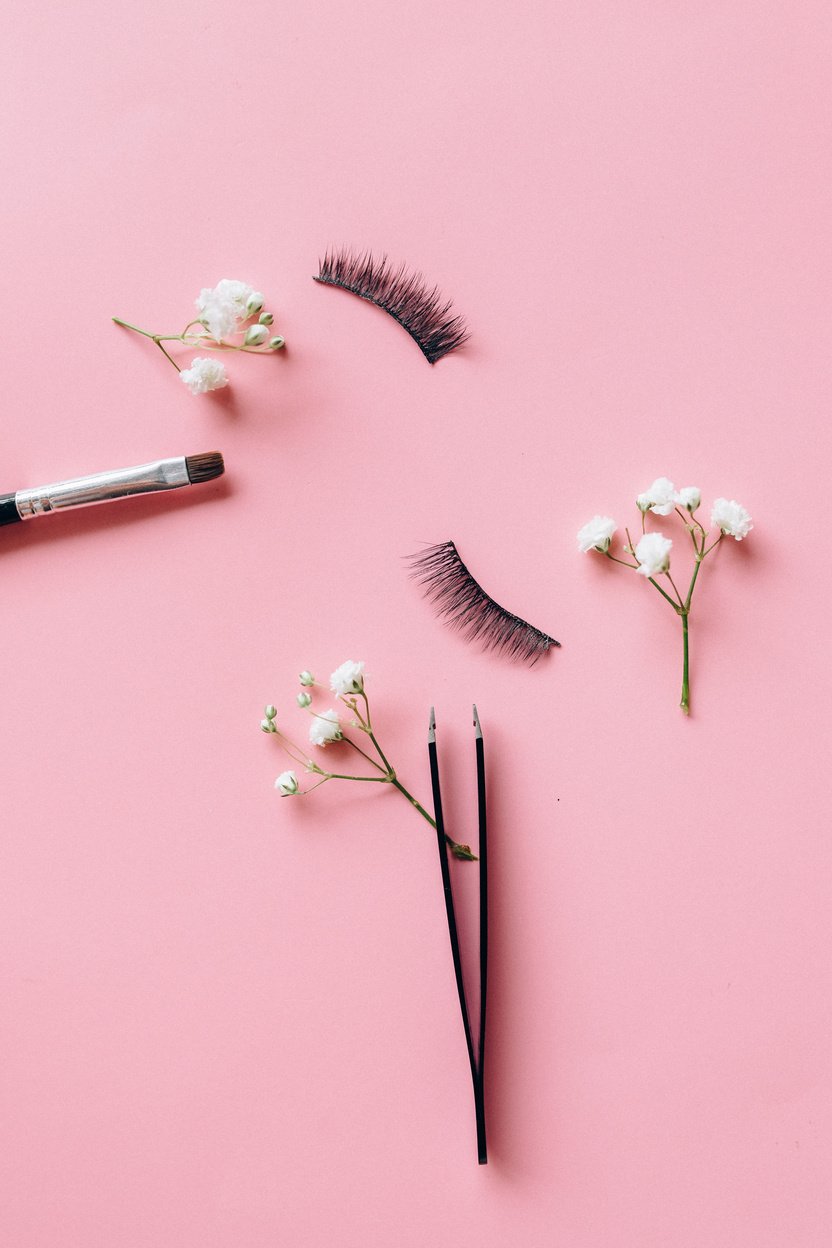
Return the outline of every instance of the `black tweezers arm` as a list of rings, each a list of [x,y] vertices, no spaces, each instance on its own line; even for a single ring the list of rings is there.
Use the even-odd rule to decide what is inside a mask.
[[[473,709],[474,718],[477,774],[479,843],[478,848],[479,855],[480,953],[480,1027],[477,1068],[479,1095],[476,1100],[478,1145],[481,1165],[487,1161],[486,1146],[484,1094],[488,943],[487,825],[485,772],[483,740],[476,705]]]
[[[483,1048],[485,1021],[485,985],[487,946],[482,944],[483,930],[486,926],[486,894],[482,891],[486,879],[484,869],[484,842],[480,846],[480,981],[481,986],[480,1023],[480,1061],[476,1059],[464,987],[460,950],[443,817],[437,755],[432,712],[428,747],[439,859],[456,984],[470,1065],[475,1104],[478,1156],[479,1164],[487,1164],[486,1132],[483,1075]],[[482,740],[478,735],[477,747],[479,814],[481,843],[483,841],[485,808],[484,803],[484,773],[482,769]]]

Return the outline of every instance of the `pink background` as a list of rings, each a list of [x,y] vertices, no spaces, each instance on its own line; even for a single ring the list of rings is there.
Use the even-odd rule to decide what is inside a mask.
[[[123,6],[45,2],[6,13],[2,82],[3,489],[175,454],[222,449],[229,471],[219,485],[0,531],[2,647],[0,928],[3,1248],[422,1248],[453,1243],[488,1248],[826,1248],[830,1241],[830,859],[828,803],[829,124],[831,11],[821,0],[561,0],[512,6],[469,2],[231,5],[208,0]],[[480,705],[490,766],[493,912],[488,1087],[491,1165],[476,1167],[471,1097],[431,833],[394,792],[331,786],[304,804],[278,800],[271,783],[285,761],[256,725],[266,700],[304,728],[293,702],[300,667],[325,675],[346,657],[366,659],[382,741],[416,793],[427,797],[426,716],[436,703],[451,829],[466,839],[474,812],[470,702]],[[632,498],[659,473],[744,502],[756,519],[750,541],[726,546],[704,567],[693,623],[694,717],[678,712],[679,623],[635,576],[575,552],[574,531],[596,511],[632,517]],[[283,358],[232,361],[233,390],[192,399],[157,350],[108,322],[113,313],[160,331],[184,324],[199,287],[236,276],[263,288],[290,345]],[[491,592],[565,643],[532,672],[477,653],[437,624],[399,562],[422,542],[453,539]],[[380,312],[309,280],[327,244],[368,246],[421,268],[470,320],[471,347],[430,369],[408,337]]]

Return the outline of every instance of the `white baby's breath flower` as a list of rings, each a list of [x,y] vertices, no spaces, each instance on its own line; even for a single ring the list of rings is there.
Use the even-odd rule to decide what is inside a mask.
[[[616,523],[611,517],[596,515],[580,529],[577,535],[578,550],[585,553],[595,549],[605,554],[609,548],[611,540],[616,530]]]
[[[269,330],[265,325],[259,324],[251,326],[246,333],[244,341],[244,345],[249,346],[258,346],[263,344],[269,336]]]
[[[342,738],[339,713],[331,708],[319,715],[313,715],[309,730],[309,739],[312,744],[323,747]]]
[[[724,498],[717,498],[713,504],[711,514],[711,522],[720,528],[724,534],[739,541],[745,538],[753,528],[751,515],[743,506],[734,500],[728,500]]]
[[[673,544],[671,540],[656,532],[652,532],[642,536],[635,549],[635,556],[639,565],[636,571],[646,577],[653,577],[668,570],[669,566],[669,555]]]
[[[226,372],[224,364],[220,361],[207,357],[197,357],[191,363],[190,368],[181,370],[179,374],[180,379],[189,389],[192,394],[202,394],[223,388],[229,384],[229,379]]]
[[[680,489],[677,496],[677,500],[680,505],[687,510],[692,513],[697,510],[701,503],[701,492],[698,487],[691,486]]]
[[[364,661],[347,660],[334,671],[330,678],[330,689],[340,697],[363,693],[363,686]]]
[[[296,795],[299,791],[299,785],[297,777],[293,770],[288,770],[280,774],[275,781],[275,788],[283,796]]]
[[[219,341],[237,331],[245,320],[252,314],[248,310],[249,301],[259,298],[262,307],[262,296],[246,283],[233,279],[223,279],[213,288],[203,288],[195,303],[201,320],[214,340]]]
[[[655,480],[645,493],[639,495],[637,499],[637,505],[642,512],[650,510],[659,515],[666,516],[671,514],[677,502],[677,495],[673,484],[667,477],[660,477]]]

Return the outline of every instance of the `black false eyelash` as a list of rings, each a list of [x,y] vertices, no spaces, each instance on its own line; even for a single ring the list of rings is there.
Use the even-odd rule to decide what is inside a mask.
[[[314,280],[320,283],[340,287],[382,308],[410,334],[431,364],[467,341],[469,335],[462,316],[451,315],[452,301],[445,301],[436,287],[429,288],[420,273],[409,273],[404,264],[394,269],[385,255],[377,261],[370,252],[360,254],[344,249],[326,253]]]
[[[435,604],[439,614],[451,627],[459,629],[468,641],[481,641],[485,650],[493,650],[532,665],[552,647],[559,647],[560,643],[501,606],[490,597],[473,577],[461,559],[453,540],[429,547],[408,559],[412,576],[422,585],[429,600]]]

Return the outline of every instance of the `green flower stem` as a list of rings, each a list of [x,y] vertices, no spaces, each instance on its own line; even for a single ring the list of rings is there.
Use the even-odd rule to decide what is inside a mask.
[[[191,335],[190,339],[178,336],[172,336],[164,340],[182,341],[188,348],[210,351],[234,351],[239,353],[260,354],[267,354],[272,355],[276,353],[269,347],[259,347],[231,344],[223,342],[210,342],[206,336],[195,336]]]
[[[112,317],[113,322],[122,327],[127,328],[142,335],[154,340],[156,336],[150,332],[142,329],[117,317]]]
[[[680,705],[685,715],[689,715],[690,711],[689,666],[689,632],[688,628],[689,614],[686,609],[682,615],[683,641],[683,674],[682,689]]]
[[[723,532],[710,546],[706,547],[708,534],[700,522],[692,515],[686,516],[677,506],[675,510],[690,534],[695,552],[695,564],[686,597],[683,598],[669,571],[665,573],[676,595],[675,601],[652,576],[647,578],[649,582],[671,606],[682,622],[683,642],[683,676],[680,706],[686,715],[690,713],[690,679],[689,624],[692,597],[697,581],[701,564],[706,556],[717,547],[724,537]],[[608,550],[603,553],[616,563],[638,570],[638,563],[632,564],[615,556]],[[625,528],[628,544],[624,549],[634,554],[634,548],[629,529]],[[642,531],[645,532],[645,514],[642,512]],[[697,531],[701,537],[697,541]]]
[[[164,355],[174,366],[178,373],[181,373],[181,370],[169,353],[163,345],[161,340],[157,339],[154,339],[157,345]]]
[[[349,737],[343,737],[344,741],[351,746],[371,764],[375,768],[380,771],[385,770],[372,757],[363,750]]]
[[[368,728],[369,735],[387,769],[389,782],[393,784],[432,827],[436,830],[436,824],[435,820],[422,805],[400,782],[397,778],[395,772],[381,749],[371,729]],[[469,847],[455,842],[446,832],[445,840],[455,857],[473,860],[474,856],[471,852]],[[369,707],[367,710],[369,726]]]
[[[680,705],[686,715],[690,713],[690,673],[689,650],[689,620],[692,598],[701,565],[707,554],[717,546],[722,539],[723,534],[706,550],[705,545],[707,534],[700,524],[702,535],[702,541],[701,550],[697,545],[697,552],[694,568],[686,597],[684,601],[683,608],[679,613],[682,619],[683,639],[683,672],[682,691]]]
[[[353,705],[356,709],[356,713],[362,721],[363,727],[376,749],[387,770],[387,777],[389,781],[411,804],[429,824],[435,830],[436,824],[435,820],[422,805],[399,781],[392,766],[380,746],[373,732],[370,709],[366,692],[362,690],[360,695],[364,702],[366,719],[362,718],[357,710],[357,699],[353,699]],[[446,833],[445,840],[455,857],[463,859],[474,860],[474,856],[468,846],[457,843]]]
[[[430,825],[432,828],[436,829],[436,822],[429,814],[421,804],[398,780],[392,773],[389,780],[405,797]],[[476,861],[476,857],[468,845],[463,845],[456,842],[445,832],[445,840],[455,858],[472,861]]]
[[[335,773],[327,773],[326,778],[331,779],[333,778],[360,782],[377,783],[391,783],[390,775],[385,775],[378,777],[365,777]]]
[[[670,603],[675,612],[679,613],[679,604],[669,595],[662,588],[654,578],[650,577],[648,579],[649,583],[655,587],[662,596],[664,598]]]
[[[697,556],[692,577],[685,602],[685,608],[689,613],[692,596],[700,568],[704,555],[700,553]]]
[[[382,750],[372,730],[368,728],[367,730],[369,737],[376,749],[382,761],[388,772],[392,774],[394,770]]]
[[[127,322],[113,316],[113,321],[120,326],[131,330],[149,338],[157,345],[164,355],[174,367],[178,373],[182,372],[178,365],[163,345],[163,341],[184,341],[180,336],[168,335],[155,335]]]
[[[436,827],[436,822],[412,794],[399,782],[397,778],[393,775],[390,780],[394,787],[399,790],[431,826],[435,831]],[[455,843],[447,835],[446,839],[452,847]]]
[[[295,746],[281,731],[276,729],[271,735],[277,736],[292,761],[306,770],[312,770],[316,766],[313,761],[301,751],[299,747]]]
[[[686,514],[676,506],[675,511],[684,524],[691,538],[694,548],[697,553],[701,553],[699,544],[697,540],[696,533],[697,528],[704,533],[701,525],[690,513]]]
[[[360,694],[343,700],[357,718],[359,729],[368,735],[383,764],[383,768],[346,734],[340,739],[354,749],[382,774],[376,777],[357,776],[338,773],[324,773],[320,767],[308,760],[307,770],[323,776],[321,780],[305,792],[311,792],[329,779],[338,779],[369,783],[389,784],[398,790],[428,823],[435,831],[437,823],[424,807],[399,781],[393,768],[380,746],[373,732],[369,705],[366,693],[362,690]],[[445,841],[455,858],[466,860],[477,860],[469,846],[460,844],[445,833]],[[296,760],[299,750],[278,730],[274,731],[292,758]],[[362,697],[365,707],[364,716],[358,709],[358,696]],[[312,711],[312,715],[319,718],[325,718]],[[306,795],[301,791],[300,796]]]
[[[697,552],[694,568],[683,609],[680,613],[682,618],[683,640],[683,672],[682,691],[680,704],[681,708],[687,716],[690,712],[690,672],[689,649],[689,620],[692,598],[701,565],[704,559],[720,542],[724,534],[720,533],[719,537],[708,549],[704,548],[707,534],[700,524],[702,535],[702,548]]]
[[[354,698],[353,704],[356,708],[356,712],[362,720],[362,727],[369,737],[378,753],[381,760],[387,770],[391,775],[395,774],[392,766],[382,750],[373,732],[370,709],[366,693],[362,688],[361,695],[365,705],[366,721],[362,718],[357,710],[357,703]],[[409,794],[406,795],[412,800]]]
[[[300,790],[292,796],[304,797],[310,794],[327,782],[331,778],[329,774],[306,790]]]
[[[671,575],[669,571],[666,574],[675,592],[680,606],[684,607],[685,604],[680,592],[675,584]]]
[[[112,317],[114,323],[148,338],[156,344],[179,372],[179,367],[162,345],[163,341],[180,342],[190,349],[210,351],[233,351],[252,354],[275,354],[270,346],[247,346],[243,344],[235,344],[209,341],[207,335],[187,335],[191,325],[202,323],[197,321],[190,323],[181,335],[163,335],[151,333],[120,318]]]

